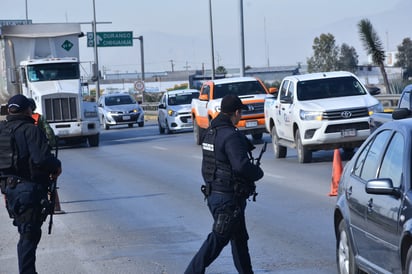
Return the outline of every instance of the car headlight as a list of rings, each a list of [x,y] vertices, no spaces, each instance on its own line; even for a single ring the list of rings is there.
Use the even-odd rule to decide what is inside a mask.
[[[384,112],[384,109],[382,104],[380,103],[377,104],[370,107],[368,107],[368,111],[369,115],[373,115],[371,114],[379,112]]]
[[[169,116],[176,116],[177,114],[177,112],[173,110],[169,109],[167,112]]]
[[[300,110],[300,116],[301,120],[314,120],[321,121],[323,118],[322,114],[324,113],[321,111],[310,111]]]

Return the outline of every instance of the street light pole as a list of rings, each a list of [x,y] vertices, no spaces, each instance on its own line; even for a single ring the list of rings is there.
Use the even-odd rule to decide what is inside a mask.
[[[144,84],[145,78],[144,60],[144,47],[143,36],[139,36],[137,37],[133,37],[133,39],[137,39],[140,40],[140,45],[141,69],[141,79]],[[144,102],[144,98],[145,86],[145,84],[142,93],[142,102]]]
[[[28,7],[27,0],[25,0],[25,6],[26,20],[26,24],[28,24]]]
[[[212,7],[211,0],[209,0],[209,6],[210,24],[210,31],[211,49],[212,67],[212,74],[211,76],[213,80],[215,77],[215,72],[214,49],[213,34],[213,30],[212,13]]]
[[[243,13],[243,0],[240,0],[240,43],[241,57],[240,76],[243,77],[245,76],[245,62],[244,43],[244,32]]]
[[[94,75],[96,78],[96,102],[100,96],[100,86],[99,79],[100,81],[98,56],[97,44],[97,40],[96,21],[95,2],[95,0],[93,0],[93,17],[94,17],[92,25],[93,26],[94,46],[94,52],[95,66],[93,67],[93,71]]]

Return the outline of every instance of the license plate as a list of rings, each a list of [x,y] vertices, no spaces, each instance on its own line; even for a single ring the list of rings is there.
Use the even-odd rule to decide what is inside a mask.
[[[341,136],[344,137],[352,137],[357,135],[357,130],[355,129],[346,129],[341,131]]]
[[[256,121],[246,121],[245,127],[249,128],[250,127],[254,127],[258,126],[258,122]]]
[[[69,134],[69,130],[59,130],[58,133],[59,136],[64,136]]]
[[[123,120],[130,120],[132,118],[129,116],[123,116]]]

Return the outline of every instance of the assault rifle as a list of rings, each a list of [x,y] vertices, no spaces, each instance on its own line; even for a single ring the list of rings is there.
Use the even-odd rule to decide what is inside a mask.
[[[256,157],[255,164],[255,165],[260,166],[260,162],[264,152],[266,151],[267,143],[268,142],[264,142],[263,146],[258,157],[257,159]]]
[[[267,145],[267,141],[266,143],[265,141],[260,152],[259,156],[255,159],[254,163],[256,166],[260,166],[260,162],[263,155],[266,150]],[[255,189],[253,193],[253,198],[251,199],[255,202],[256,201],[256,197],[258,194]]]
[[[50,210],[50,215],[48,229],[48,233],[50,236],[51,232],[53,223],[53,216],[55,212],[55,208],[57,183],[57,178],[54,178],[50,177],[50,187],[49,185],[50,200],[49,204]],[[56,135],[55,154],[56,159],[58,156],[58,138]]]

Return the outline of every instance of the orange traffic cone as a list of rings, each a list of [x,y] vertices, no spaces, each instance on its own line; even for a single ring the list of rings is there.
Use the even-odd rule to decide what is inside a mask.
[[[61,210],[59,198],[58,193],[56,188],[55,193],[55,201],[54,214],[63,214],[66,212],[62,210]]]
[[[332,175],[331,190],[329,194],[329,196],[337,196],[338,189],[340,177],[341,177],[342,171],[343,170],[341,158],[339,149],[335,149],[334,152],[333,162],[332,171]]]

